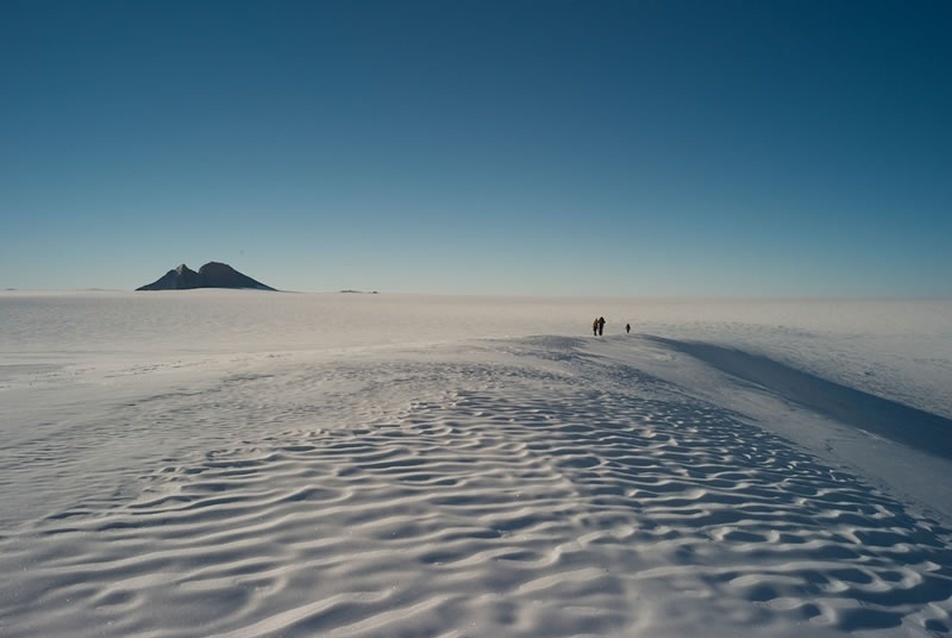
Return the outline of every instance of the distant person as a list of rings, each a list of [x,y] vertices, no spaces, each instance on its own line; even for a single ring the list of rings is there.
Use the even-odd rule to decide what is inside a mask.
[[[630,323],[626,323],[625,330],[626,330],[626,334],[630,333],[631,328]]]
[[[603,335],[604,326],[606,322],[603,316],[600,316],[597,321],[597,331],[599,336]]]
[[[598,336],[599,332],[599,319],[600,318],[596,317],[593,322],[593,336]]]

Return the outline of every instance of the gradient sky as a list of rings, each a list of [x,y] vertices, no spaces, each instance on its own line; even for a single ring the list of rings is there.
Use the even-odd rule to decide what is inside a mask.
[[[351,289],[427,293],[659,296],[952,296],[952,2],[864,0],[436,1],[0,0],[0,289],[136,288],[184,262],[194,269],[215,259],[280,289],[315,291]]]

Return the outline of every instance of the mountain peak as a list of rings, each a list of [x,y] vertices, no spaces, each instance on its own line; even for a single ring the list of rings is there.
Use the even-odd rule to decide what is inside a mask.
[[[176,268],[167,272],[164,276],[152,283],[136,288],[141,291],[160,290],[176,290],[202,288],[218,288],[243,289],[276,290],[239,272],[227,264],[212,261],[205,264],[196,272],[190,269],[186,264],[182,264]]]

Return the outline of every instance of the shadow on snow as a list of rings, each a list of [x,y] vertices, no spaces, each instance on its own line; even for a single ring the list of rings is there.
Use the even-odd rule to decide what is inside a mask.
[[[725,373],[743,381],[756,384],[774,392],[793,402],[846,424],[952,461],[952,420],[817,377],[768,358],[734,349],[697,342],[688,342],[652,336],[647,336],[651,340],[698,359]]]

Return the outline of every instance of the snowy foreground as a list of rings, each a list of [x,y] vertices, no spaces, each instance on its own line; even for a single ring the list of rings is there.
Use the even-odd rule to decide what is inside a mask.
[[[950,636],[952,624],[952,302],[688,302],[426,297],[350,294],[302,294],[197,290],[155,293],[0,293],[0,636],[381,636],[645,636]],[[591,336],[595,315],[608,319],[604,337]]]

